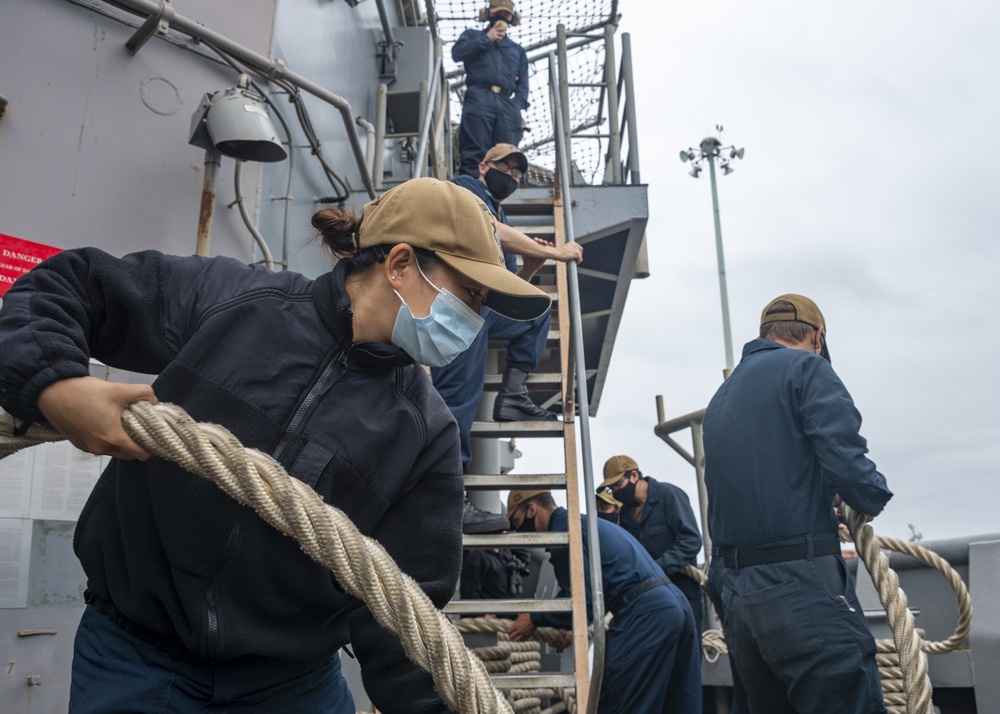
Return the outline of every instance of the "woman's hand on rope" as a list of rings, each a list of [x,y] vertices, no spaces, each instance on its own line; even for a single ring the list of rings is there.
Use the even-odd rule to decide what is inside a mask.
[[[507,633],[511,640],[517,642],[524,641],[531,638],[537,628],[531,619],[529,613],[521,613],[507,630]]]
[[[152,455],[132,440],[123,429],[121,422],[121,411],[131,403],[144,400],[156,405],[157,401],[151,386],[113,383],[89,376],[59,380],[42,391],[38,400],[38,407],[47,420],[77,448],[95,455],[105,455],[127,460],[148,460]]]

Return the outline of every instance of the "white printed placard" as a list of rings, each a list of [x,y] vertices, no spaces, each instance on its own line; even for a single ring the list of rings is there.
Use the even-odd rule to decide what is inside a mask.
[[[44,444],[37,448],[33,465],[30,515],[32,519],[76,521],[101,472],[101,458],[78,450],[67,441]]]
[[[31,490],[31,483],[35,451],[41,447],[31,447],[19,451],[0,460],[0,518],[27,518],[29,514]]]
[[[27,606],[32,522],[27,519],[0,518],[0,608],[23,608]]]

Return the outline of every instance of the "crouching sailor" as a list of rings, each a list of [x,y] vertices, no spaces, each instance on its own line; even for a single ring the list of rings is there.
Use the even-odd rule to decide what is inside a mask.
[[[598,710],[599,714],[638,713],[700,714],[702,707],[700,672],[700,650],[691,609],[686,599],[639,543],[623,529],[601,518],[598,524],[602,576],[608,611],[614,614],[608,631],[604,675]],[[522,490],[510,492],[507,512],[513,527],[520,532],[567,532],[569,517],[566,509],[556,506],[549,491]],[[522,613],[507,632],[513,641],[528,639],[538,626],[569,627],[569,613]],[[549,550],[562,597],[568,597],[570,592],[569,549],[562,547]],[[584,562],[589,558],[586,523],[587,515],[582,515]],[[589,614],[591,594],[588,576],[586,590]]]

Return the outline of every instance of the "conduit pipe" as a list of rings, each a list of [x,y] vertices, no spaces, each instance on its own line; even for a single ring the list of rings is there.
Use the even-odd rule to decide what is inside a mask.
[[[366,164],[374,177],[375,169],[374,163],[376,140],[376,129],[374,125],[359,115],[356,119],[357,124],[366,130],[365,158]]]
[[[234,175],[234,187],[237,205],[243,221],[253,238],[262,251],[264,262],[268,270],[274,270],[273,257],[265,240],[250,216],[246,207],[244,197],[242,193],[241,174],[241,169],[244,162],[237,160]]]
[[[249,68],[266,78],[273,80],[283,80],[335,107],[341,114],[351,147],[364,185],[370,198],[374,199],[376,195],[370,170],[365,162],[365,155],[357,132],[354,128],[354,119],[351,107],[348,101],[303,76],[272,60],[180,14],[174,14],[169,21],[169,27],[196,40],[206,42],[234,57]],[[146,20],[161,13],[161,5],[149,0],[103,0],[108,4],[119,7],[143,16]]]
[[[208,256],[216,195],[215,187],[217,171],[221,163],[221,154],[216,148],[206,149],[204,163],[203,189],[202,191],[196,242],[196,255],[203,256]]]

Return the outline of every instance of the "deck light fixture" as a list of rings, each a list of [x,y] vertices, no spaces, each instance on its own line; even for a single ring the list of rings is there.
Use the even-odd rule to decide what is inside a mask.
[[[249,88],[250,80],[249,75],[241,74],[236,87],[231,87],[211,94],[207,93],[192,117],[189,143],[205,150],[203,182],[196,248],[196,255],[209,255],[209,244],[214,213],[216,175],[223,155],[242,161],[274,162],[284,160],[288,154],[279,141],[266,109],[264,99]]]
[[[278,139],[277,134],[269,117],[264,99],[248,88],[249,76],[242,74],[237,86],[206,94],[192,117],[189,143],[207,150],[216,149],[222,154],[236,159],[264,162],[274,162],[284,160],[288,154]]]
[[[726,357],[726,368],[723,374],[728,378],[734,367],[733,350],[729,314],[720,218],[716,183],[715,160],[719,158],[723,175],[730,175],[734,170],[731,164],[737,159],[742,160],[746,150],[732,146],[723,147],[721,141],[715,137],[707,137],[701,141],[698,151],[692,148],[679,152],[682,162],[692,161],[692,167],[688,174],[697,179],[703,167],[703,162],[708,164],[711,186],[719,278],[722,307],[723,327]],[[723,127],[716,124],[716,130],[721,134]],[[728,152],[728,158],[722,158],[723,152]]]

